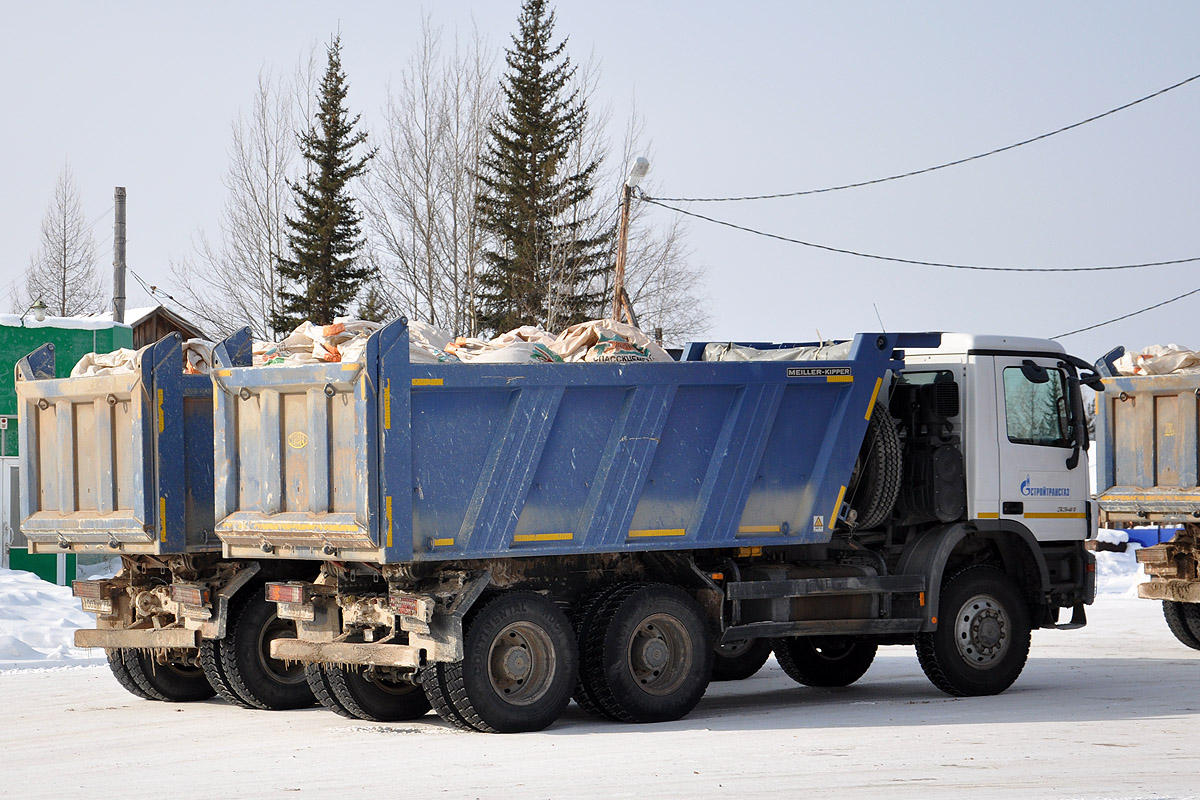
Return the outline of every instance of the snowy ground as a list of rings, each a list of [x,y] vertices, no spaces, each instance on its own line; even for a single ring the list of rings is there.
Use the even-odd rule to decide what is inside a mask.
[[[66,591],[25,574],[0,570],[0,793],[7,797],[108,797],[254,798],[280,795],[345,797],[628,798],[714,797],[719,795],[922,798],[1200,798],[1200,653],[1183,647],[1167,631],[1158,603],[1136,599],[1137,569],[1131,554],[1099,554],[1101,593],[1083,631],[1035,631],[1031,659],[1016,685],[998,698],[950,699],[927,683],[910,648],[886,648],[859,684],[835,691],[796,686],[772,661],[756,677],[737,683],[713,684],[697,709],[683,721],[646,727],[597,722],[573,706],[550,730],[536,734],[491,736],[453,731],[432,715],[418,723],[380,725],[344,719],[318,708],[292,712],[245,711],[216,700],[180,705],[139,700],[121,689],[98,660],[69,646],[72,627],[90,624]]]

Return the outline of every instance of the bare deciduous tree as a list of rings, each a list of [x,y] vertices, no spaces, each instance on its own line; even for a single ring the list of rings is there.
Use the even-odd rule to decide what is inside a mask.
[[[229,193],[220,217],[220,239],[215,242],[201,231],[192,257],[174,265],[175,280],[189,308],[209,330],[224,335],[247,324],[257,338],[272,338],[271,320],[278,309],[280,284],[277,268],[279,256],[288,254],[285,221],[293,202],[289,183],[297,177],[297,131],[309,120],[314,89],[319,77],[318,50],[313,45],[290,77],[277,77],[265,68],[260,72],[250,112],[238,115],[231,126],[230,165],[223,182]]]
[[[421,45],[402,75],[398,90],[388,98],[383,134],[375,136],[381,147],[365,184],[364,206],[372,243],[372,256],[381,273],[381,288],[392,313],[403,312],[457,332],[471,333],[475,318],[475,278],[482,259],[480,234],[476,219],[477,166],[486,136],[486,122],[496,104],[495,55],[476,32],[465,44],[456,35],[451,53],[443,53],[441,31],[426,18],[422,24]]]
[[[52,198],[42,222],[39,249],[32,255],[26,272],[23,298],[16,301],[23,309],[40,299],[47,306],[49,313],[60,316],[74,316],[100,311],[103,294],[95,267],[96,245],[84,213],[70,167],[66,166],[60,174]]]

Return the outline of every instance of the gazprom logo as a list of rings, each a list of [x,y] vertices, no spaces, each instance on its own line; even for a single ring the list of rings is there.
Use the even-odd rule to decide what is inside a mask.
[[[1026,479],[1020,484],[1020,490],[1022,495],[1032,497],[1070,497],[1070,487],[1058,487],[1036,486],[1031,483],[1030,476],[1027,475]]]

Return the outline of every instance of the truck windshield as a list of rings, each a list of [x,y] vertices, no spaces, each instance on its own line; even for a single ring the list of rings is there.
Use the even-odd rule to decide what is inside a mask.
[[[1008,438],[1012,443],[1046,446],[1071,447],[1073,440],[1066,387],[1066,376],[1059,369],[1046,369],[1048,380],[1038,383],[1031,382],[1019,367],[1004,368],[1003,377],[1006,421]]]

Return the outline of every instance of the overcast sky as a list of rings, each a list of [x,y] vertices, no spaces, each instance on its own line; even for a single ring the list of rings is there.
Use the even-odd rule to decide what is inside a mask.
[[[1072,123],[1200,73],[1200,3],[626,2],[559,2],[557,31],[576,62],[593,55],[603,70],[599,97],[621,127],[635,99],[652,139],[651,191],[661,196],[718,196],[793,191],[882,177],[986,151]],[[377,130],[386,98],[418,43],[422,6],[409,2],[3,3],[4,46],[0,50],[0,151],[4,167],[0,211],[0,302],[23,277],[58,175],[69,162],[97,239],[101,274],[110,280],[112,187],[128,187],[128,264],[151,282],[172,289],[169,263],[188,256],[199,231],[217,232],[232,119],[250,104],[259,69],[290,70],[304,50],[340,29],[352,109]],[[871,187],[785,200],[685,206],[693,211],[791,238],[910,259],[1014,267],[1084,267],[1200,256],[1200,80],[1119,114],[1024,148],[939,172]],[[1200,263],[1093,274],[991,274],[877,262],[800,247],[692,220],[688,230],[695,261],[705,267],[713,339],[806,340],[880,328],[1051,336],[1111,319],[1200,287]],[[1176,342],[1200,350],[1199,294],[1152,312],[1062,341],[1089,361],[1113,346]],[[424,7],[449,35],[474,23],[493,44],[504,46],[516,24],[519,0],[429,3]],[[151,301],[131,279],[130,306]]]

